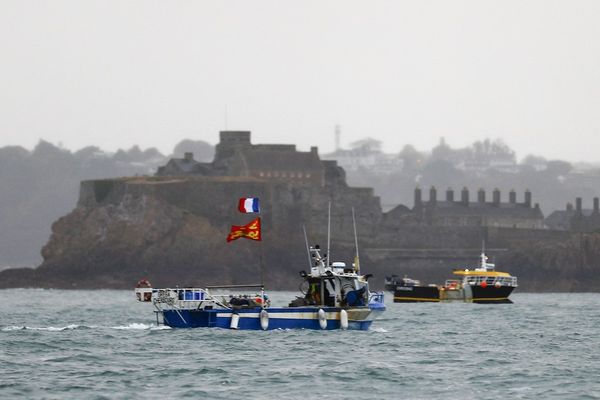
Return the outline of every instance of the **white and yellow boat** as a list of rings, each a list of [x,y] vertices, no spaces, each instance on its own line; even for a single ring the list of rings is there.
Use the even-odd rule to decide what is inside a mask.
[[[421,285],[419,281],[406,278],[400,280],[394,289],[394,302],[431,302],[458,301],[480,303],[512,303],[509,296],[517,286],[517,278],[508,273],[495,270],[495,264],[487,262],[488,258],[483,251],[480,256],[480,265],[473,269],[457,269],[452,272],[458,279],[449,279],[442,285]]]

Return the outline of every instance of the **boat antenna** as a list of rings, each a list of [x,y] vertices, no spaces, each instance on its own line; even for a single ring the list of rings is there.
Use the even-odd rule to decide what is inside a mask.
[[[326,259],[328,267],[330,264],[331,257],[330,256],[330,243],[331,223],[331,201],[329,201],[328,206],[328,224],[327,243],[327,257]]]
[[[311,258],[309,245],[306,232],[305,225],[303,225],[303,230],[306,248],[308,258],[309,272],[312,267],[312,262]]]
[[[355,268],[358,274],[360,271],[359,254],[359,250],[357,236],[355,213],[354,207],[352,207],[352,216],[353,222],[354,236],[356,253],[355,258]]]
[[[487,269],[487,258],[485,254],[485,239],[482,239],[482,249],[480,257],[480,268]]]

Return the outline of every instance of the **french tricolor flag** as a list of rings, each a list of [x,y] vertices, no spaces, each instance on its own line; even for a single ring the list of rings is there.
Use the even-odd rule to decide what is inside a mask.
[[[259,198],[240,198],[238,206],[239,211],[243,213],[259,213],[260,211],[259,202]]]

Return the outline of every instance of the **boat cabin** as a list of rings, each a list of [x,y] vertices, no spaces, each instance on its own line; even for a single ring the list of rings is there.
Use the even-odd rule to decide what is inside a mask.
[[[367,306],[369,301],[368,276],[359,275],[356,270],[355,266],[349,267],[343,262],[337,262],[329,263],[326,256],[321,256],[319,246],[309,248],[312,263],[310,274],[302,270],[301,275],[305,280],[303,285],[305,296],[304,298],[299,297],[290,303],[290,306],[307,306],[356,307]]]

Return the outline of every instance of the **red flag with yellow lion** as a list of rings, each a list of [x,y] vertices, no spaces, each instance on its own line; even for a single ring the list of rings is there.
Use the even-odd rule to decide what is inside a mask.
[[[242,226],[231,226],[231,230],[227,238],[227,243],[237,239],[242,237],[253,240],[261,241],[261,221],[259,217],[247,224]]]

